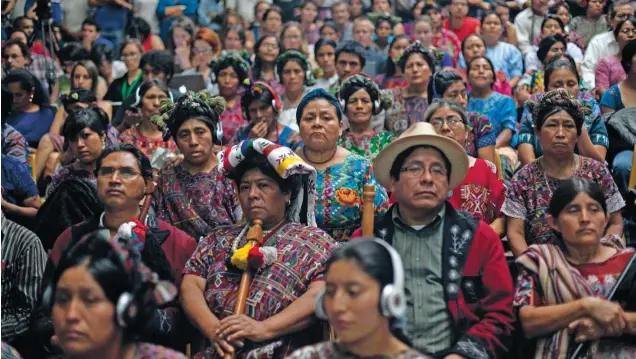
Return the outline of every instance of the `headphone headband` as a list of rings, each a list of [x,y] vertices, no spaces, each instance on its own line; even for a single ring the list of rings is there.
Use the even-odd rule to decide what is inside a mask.
[[[396,290],[401,293],[404,293],[404,269],[402,261],[400,256],[398,252],[390,245],[383,240],[375,238],[371,239],[377,243],[381,245],[388,251],[391,258],[393,271],[393,285]]]

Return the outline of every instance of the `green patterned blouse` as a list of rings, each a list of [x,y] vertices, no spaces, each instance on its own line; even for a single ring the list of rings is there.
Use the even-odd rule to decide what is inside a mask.
[[[347,129],[338,140],[338,145],[348,150],[353,153],[364,157],[372,161],[382,149],[396,139],[396,135],[388,131],[383,132],[379,132],[374,131],[369,134],[359,135],[353,134]]]

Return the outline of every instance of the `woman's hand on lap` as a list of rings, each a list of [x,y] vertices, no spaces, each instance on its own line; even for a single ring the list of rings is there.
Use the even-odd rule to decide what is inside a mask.
[[[216,332],[217,337],[220,339],[226,340],[231,342],[243,339],[248,339],[254,342],[262,342],[270,339],[269,331],[267,327],[263,322],[257,321],[250,317],[245,315],[233,315],[222,319],[219,327]]]
[[[626,325],[625,314],[620,305],[597,297],[587,297],[583,299],[589,316],[597,321],[604,327],[606,332],[605,335],[612,336],[621,335]]]

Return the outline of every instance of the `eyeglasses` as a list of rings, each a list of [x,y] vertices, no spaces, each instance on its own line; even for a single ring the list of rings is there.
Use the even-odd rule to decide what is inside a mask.
[[[468,3],[460,3],[452,2],[451,4],[452,6],[461,7],[468,7]]]
[[[412,165],[406,166],[400,169],[400,173],[404,173],[405,176],[411,178],[418,178],[422,176],[427,169],[421,165],[417,164]],[[446,169],[440,165],[434,164],[428,168],[428,173],[435,179],[440,179],[446,177],[447,173]]]
[[[280,48],[279,47],[277,44],[269,44],[266,43],[262,44],[262,46],[264,49],[276,50]]]
[[[207,47],[200,47],[196,48],[196,47],[192,49],[193,53],[197,54],[201,54],[210,52],[214,50],[214,48],[209,46]]]
[[[621,33],[630,36],[628,35],[632,34],[636,35],[636,28],[625,28],[620,30]]]
[[[460,119],[455,118],[443,119],[439,118],[435,118],[430,120],[430,124],[434,127],[437,128],[441,128],[446,124],[450,127],[459,127],[463,125],[463,121]]]
[[[140,175],[142,174],[136,171],[131,167],[124,167],[117,169],[110,167],[101,167],[98,172],[98,176],[107,178],[111,178],[117,173],[120,178],[128,180]]]
[[[615,19],[619,20],[620,21],[624,20],[631,16],[633,16],[633,14],[627,13],[620,13],[615,15]]]
[[[121,59],[123,60],[128,59],[137,59],[135,58],[139,57],[139,53],[124,53],[121,55]]]

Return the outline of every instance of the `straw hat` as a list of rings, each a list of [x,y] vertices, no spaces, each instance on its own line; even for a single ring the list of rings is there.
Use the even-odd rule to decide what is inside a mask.
[[[414,146],[426,145],[434,147],[440,150],[447,158],[450,161],[451,167],[449,183],[449,188],[454,188],[464,180],[468,170],[468,157],[464,148],[453,139],[437,134],[431,124],[426,122],[418,122],[409,128],[396,140],[382,150],[376,157],[373,162],[375,176],[378,182],[384,187],[388,189],[392,186],[390,171],[397,156],[404,151]]]

